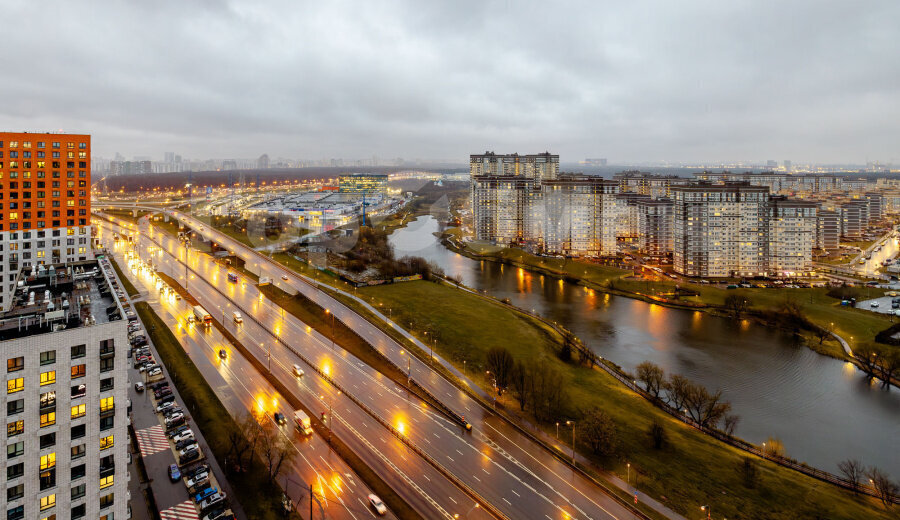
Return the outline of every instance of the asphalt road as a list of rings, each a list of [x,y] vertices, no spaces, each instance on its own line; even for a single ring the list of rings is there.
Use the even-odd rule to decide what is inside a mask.
[[[459,427],[442,416],[420,405],[404,408],[404,403],[415,401],[393,385],[380,374],[340,349],[332,353],[329,339],[307,332],[305,325],[289,315],[282,317],[278,308],[260,296],[252,282],[230,290],[225,281],[225,272],[206,255],[190,253],[189,263],[196,276],[210,282],[207,289],[191,280],[191,292],[215,311],[221,307],[222,315],[230,313],[229,304],[256,318],[290,345],[323,368],[329,367],[334,378],[387,420],[401,424],[409,438],[469,486],[476,489],[489,501],[511,518],[633,518],[631,512],[603,493],[599,487],[547,453],[544,449],[492,414],[417,359],[406,354],[404,349],[379,329],[326,294],[319,291],[292,273],[247,251],[245,247],[203,225],[203,233],[253,262],[280,284],[288,284],[330,310],[340,319],[400,366],[410,365],[413,378],[452,408],[467,417],[474,427],[472,434],[464,434]],[[160,263],[175,269],[175,274],[183,278],[184,247],[160,232],[154,236],[171,255],[158,253]],[[285,351],[282,355],[291,360],[291,352]],[[290,279],[286,282],[280,279],[283,274]]]
[[[307,367],[306,377],[299,381],[292,373],[292,364],[279,361],[283,356],[273,351],[271,369],[282,383],[298,389],[295,395],[311,410],[327,410],[329,405],[335,406],[334,431],[370,466],[426,518],[434,518],[436,513],[447,518],[459,513],[460,505],[473,503],[466,495],[424,462],[408,453],[408,448],[388,433],[384,428]],[[286,401],[250,363],[214,328],[204,329],[188,325],[186,318],[192,312],[189,304],[183,301],[166,299],[153,301],[153,307],[170,326],[200,371],[229,410],[261,410],[271,420],[273,412],[280,411],[290,417],[292,411]],[[324,493],[329,504],[328,515],[332,518],[366,518],[373,516],[365,502],[370,490],[328,446],[324,438],[328,432],[317,432],[308,439],[292,427],[281,427],[286,435],[291,435],[298,454],[290,471],[288,491],[295,503],[299,500],[308,506],[307,493],[301,486],[313,481],[317,493]],[[247,320],[239,330],[232,330],[245,346],[258,349],[259,359],[266,360],[266,352],[258,347],[260,343],[275,343],[259,325]],[[156,293],[147,276],[137,278],[129,271],[129,278],[145,285],[140,288]],[[434,496],[418,492],[413,483],[428,482],[428,489]],[[189,283],[190,291],[204,303],[198,283]],[[99,228],[107,233],[112,229],[110,224],[101,221]],[[225,361],[219,357],[218,351],[223,348],[228,352]],[[160,270],[176,278],[165,266],[160,266]],[[470,518],[484,518],[475,510]],[[144,248],[142,256],[146,259],[150,256]]]

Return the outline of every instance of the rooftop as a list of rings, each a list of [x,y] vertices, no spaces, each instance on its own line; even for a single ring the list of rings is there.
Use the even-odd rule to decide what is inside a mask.
[[[80,262],[24,267],[17,277],[13,303],[8,311],[0,313],[0,342],[32,335],[47,333],[104,323],[123,318],[122,310],[116,300],[109,280],[96,260]]]

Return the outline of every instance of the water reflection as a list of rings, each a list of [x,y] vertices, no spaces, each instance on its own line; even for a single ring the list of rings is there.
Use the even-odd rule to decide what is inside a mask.
[[[538,313],[569,328],[600,355],[632,371],[641,361],[652,360],[670,373],[680,373],[712,389],[721,389],[741,419],[736,434],[756,444],[773,435],[782,439],[790,456],[834,472],[839,461],[852,456],[867,465],[877,465],[900,478],[900,391],[887,392],[870,384],[854,366],[816,354],[798,343],[792,336],[747,322],[722,319],[694,311],[680,310],[589,290],[544,276],[486,261],[475,261],[441,247],[434,237],[438,225],[432,217],[421,217],[407,228],[397,231],[390,239],[398,255],[409,254],[421,256],[440,265],[448,275],[460,276],[466,285],[509,300],[513,304]],[[530,283],[536,276],[541,283]]]

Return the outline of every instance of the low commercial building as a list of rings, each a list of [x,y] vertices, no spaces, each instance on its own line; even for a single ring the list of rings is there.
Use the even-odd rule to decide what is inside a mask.
[[[94,261],[22,268],[15,281],[16,289],[11,307],[0,315],[0,351],[7,362],[7,391],[4,398],[7,415],[7,455],[0,464],[4,470],[6,493],[0,494],[0,500],[8,518],[125,519],[128,501],[127,436],[127,322],[124,309],[111,292],[111,281]]]

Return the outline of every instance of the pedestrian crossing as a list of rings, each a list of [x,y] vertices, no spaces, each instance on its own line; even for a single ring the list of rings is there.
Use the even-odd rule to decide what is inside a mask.
[[[139,449],[143,457],[147,457],[156,453],[169,450],[170,446],[164,430],[160,424],[155,426],[139,430],[135,432],[137,438]]]
[[[186,501],[159,512],[161,520],[198,520],[199,518],[196,508],[191,500]]]

